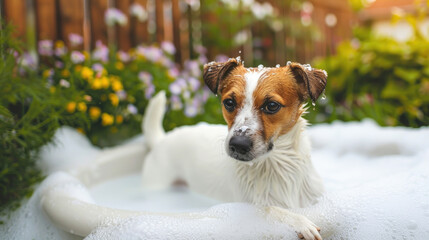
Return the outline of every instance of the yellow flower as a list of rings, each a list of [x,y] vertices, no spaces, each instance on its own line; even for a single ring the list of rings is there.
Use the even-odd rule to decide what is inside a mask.
[[[90,57],[89,53],[86,51],[82,51],[82,53],[85,57],[85,59],[89,59]]]
[[[85,133],[84,129],[80,128],[76,128],[76,130],[80,133],[85,134]]]
[[[51,76],[51,72],[52,74],[51,69],[48,69],[43,71],[43,77],[45,78],[49,78],[47,77]]]
[[[82,67],[81,74],[82,78],[87,79],[87,80],[93,77],[94,72],[93,71],[91,68],[84,66],[86,67]]]
[[[55,46],[56,48],[60,48],[64,47],[65,44],[64,43],[62,40],[58,40],[55,42]]]
[[[61,73],[62,76],[65,77],[69,77],[70,75],[70,71],[66,69],[64,69]]]
[[[91,84],[92,89],[97,90],[97,89],[101,89],[102,87],[102,81],[98,78],[94,79],[92,82],[92,86]]]
[[[51,94],[52,93],[55,93],[56,91],[56,87],[52,86],[51,86],[49,90]]]
[[[119,102],[119,99],[117,95],[113,93],[110,93],[109,96],[109,98],[113,106],[118,106]]]
[[[124,64],[121,62],[116,62],[115,64],[115,68],[119,70],[123,70],[124,68]]]
[[[104,76],[100,78],[102,88],[108,89],[107,88],[109,87],[110,83],[109,79],[106,77]]]
[[[112,125],[114,121],[114,117],[112,115],[105,113],[104,112],[101,116],[102,120],[102,125],[105,126]]]
[[[86,103],[82,102],[79,102],[77,105],[77,109],[82,112],[86,112],[87,108],[87,107]]]
[[[78,72],[80,72],[82,70],[82,66],[80,65],[76,65],[75,67],[75,71]]]
[[[92,97],[89,95],[84,95],[83,97],[85,101],[89,102],[92,101]]]
[[[112,78],[111,81],[112,81],[111,85],[112,83],[112,88],[115,92],[119,91],[123,89],[123,86],[121,82],[116,78]]]
[[[71,113],[75,112],[76,108],[76,103],[74,102],[69,102],[66,107],[67,112]]]
[[[123,121],[123,116],[119,115],[117,115],[116,118],[116,122],[117,124],[121,124]]]
[[[98,119],[101,113],[101,112],[100,108],[96,107],[90,107],[89,112],[90,117],[93,121],[94,120]]]

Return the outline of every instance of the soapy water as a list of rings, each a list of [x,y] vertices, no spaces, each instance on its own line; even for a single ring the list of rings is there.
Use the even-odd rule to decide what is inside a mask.
[[[327,191],[317,204],[307,208],[293,210],[306,216],[322,229],[321,233],[324,239],[425,239],[429,234],[429,173],[429,149],[427,145],[429,134],[429,128],[412,129],[406,128],[381,128],[371,121],[364,121],[360,123],[345,123],[337,122],[330,125],[319,125],[310,127],[308,131],[313,145],[312,157],[315,167],[324,180]],[[40,200],[45,189],[52,184],[84,201],[93,201],[103,205],[117,208],[174,212],[191,211],[197,214],[198,218],[157,216],[141,216],[128,218],[115,224],[101,226],[92,232],[86,239],[267,239],[296,239],[296,233],[287,226],[274,222],[267,221],[259,208],[245,203],[220,203],[192,193],[185,189],[178,188],[151,194],[143,192],[138,188],[139,176],[133,175],[104,182],[88,191],[74,178],[64,173],[57,172],[50,175],[37,189],[32,197],[23,203],[22,207],[9,216],[3,216],[1,220],[5,222],[0,228],[1,239],[77,239],[73,235],[65,233],[55,227],[45,215],[40,207]],[[98,151],[91,146],[82,144],[83,137],[69,129],[63,129],[58,135],[61,141],[67,141],[67,146],[59,144],[51,152],[57,156],[49,156],[49,151],[45,151],[41,159],[43,167],[49,166],[50,161],[65,159],[69,168],[71,156],[63,156],[61,152],[75,152],[73,158],[78,159],[77,164],[92,160],[93,155],[89,154]],[[57,162],[55,170],[61,170]]]

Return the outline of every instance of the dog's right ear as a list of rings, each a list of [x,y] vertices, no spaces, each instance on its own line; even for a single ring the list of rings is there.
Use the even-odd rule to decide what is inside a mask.
[[[233,58],[225,62],[212,62],[204,65],[204,71],[203,78],[205,82],[208,87],[214,94],[218,94],[220,89],[219,88],[219,87],[222,82],[228,75],[233,69],[241,64],[241,62],[237,61],[237,60]]]

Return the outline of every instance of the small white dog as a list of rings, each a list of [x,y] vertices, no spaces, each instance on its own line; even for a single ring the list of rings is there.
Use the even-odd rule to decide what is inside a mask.
[[[165,188],[178,180],[185,181],[191,190],[224,201],[242,201],[265,207],[267,217],[288,224],[295,229],[301,239],[321,239],[318,227],[304,216],[291,212],[286,209],[305,207],[315,203],[317,198],[322,195],[324,189],[321,179],[314,169],[310,157],[310,143],[305,130],[308,122],[300,116],[305,112],[304,104],[308,98],[315,102],[324,89],[327,81],[327,72],[295,63],[288,63],[287,66],[275,68],[245,68],[239,59],[232,59],[222,63],[212,62],[204,66],[204,79],[208,87],[221,97],[223,116],[229,126],[202,124],[180,127],[165,135],[162,124],[166,103],[165,93],[160,93],[151,100],[147,109],[143,125],[146,140],[151,151],[145,160],[142,175],[144,188]]]

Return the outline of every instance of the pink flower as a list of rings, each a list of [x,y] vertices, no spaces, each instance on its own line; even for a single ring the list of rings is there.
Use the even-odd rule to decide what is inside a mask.
[[[108,47],[103,44],[99,39],[96,43],[96,47],[94,51],[93,52],[92,56],[94,60],[99,60],[103,62],[107,62],[109,59],[109,51]]]
[[[71,56],[71,60],[74,64],[78,64],[83,62],[84,60],[85,62],[85,57],[81,52],[77,51],[72,51]]]
[[[71,46],[78,46],[82,44],[83,42],[83,37],[78,34],[72,33],[68,35]]]
[[[130,61],[131,58],[129,54],[121,50],[119,51],[118,51],[117,55],[120,61],[121,60],[122,62],[126,62]]]
[[[105,17],[105,21],[108,26],[113,26],[116,24],[123,26],[127,24],[127,18],[124,13],[122,13],[119,9],[115,8],[110,8],[106,10]]]
[[[40,55],[43,56],[52,56],[53,54],[53,41],[51,40],[40,40],[38,44],[38,50]]]
[[[170,42],[165,41],[161,43],[161,48],[167,53],[171,55],[175,54],[176,50],[175,46]]]
[[[146,85],[150,85],[152,83],[153,77],[151,74],[147,72],[141,71],[140,73],[139,71],[138,78]]]

